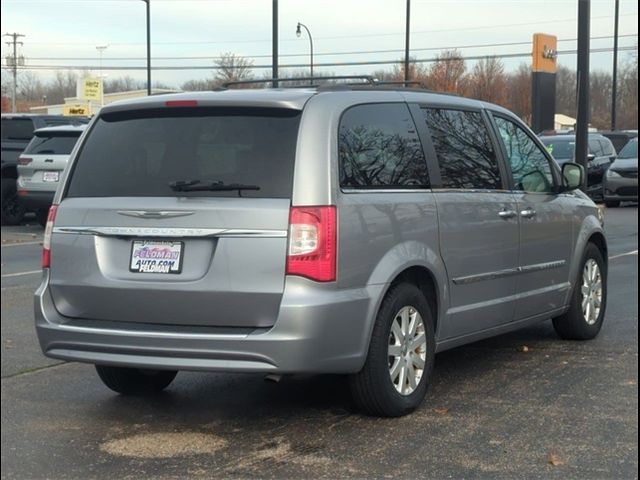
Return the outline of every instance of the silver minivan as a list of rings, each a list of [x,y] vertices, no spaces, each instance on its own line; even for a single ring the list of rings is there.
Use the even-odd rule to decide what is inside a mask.
[[[501,107],[458,97],[410,89],[369,86],[339,85],[313,88],[249,89],[156,96],[108,105],[94,118],[76,147],[49,214],[43,250],[44,279],[35,296],[36,326],[42,350],[52,358],[92,363],[106,386],[124,395],[163,390],[180,370],[259,372],[273,376],[301,373],[347,373],[357,407],[371,415],[400,416],[419,406],[429,385],[437,352],[551,319],[561,339],[593,339],[602,327],[606,304],[607,248],[601,211],[578,189],[585,174],[577,164],[566,163],[561,171],[536,136],[514,115]]]

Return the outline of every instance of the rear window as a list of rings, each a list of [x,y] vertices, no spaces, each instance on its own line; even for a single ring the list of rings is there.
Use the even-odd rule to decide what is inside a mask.
[[[80,132],[63,132],[65,133],[47,134],[39,134],[33,137],[33,138],[24,151],[25,154],[38,155],[66,155],[70,154],[80,135]]]
[[[29,118],[3,118],[1,121],[1,140],[29,140],[33,137],[34,128],[32,120]]]
[[[625,159],[634,158],[638,158],[638,144],[637,140],[632,140],[623,148],[618,157],[618,158]]]
[[[300,111],[286,109],[244,108],[170,108],[120,113],[106,114],[98,118],[83,144],[73,170],[67,196],[72,197],[144,196],[235,196],[267,198],[290,198],[292,190],[295,149],[300,116]],[[260,190],[224,191],[174,191],[169,184],[180,181],[209,183],[238,184],[258,186]]]

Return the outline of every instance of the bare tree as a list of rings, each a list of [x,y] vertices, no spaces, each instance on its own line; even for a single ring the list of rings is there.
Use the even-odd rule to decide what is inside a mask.
[[[427,84],[431,89],[439,91],[463,94],[465,89],[465,81],[466,65],[464,60],[458,50],[446,50],[442,52],[436,57],[436,61],[429,66],[427,77]]]
[[[220,54],[220,57],[215,61],[217,68],[214,78],[216,83],[218,84],[230,81],[248,80],[253,77],[252,72],[253,62],[245,57],[239,56],[230,52]]]
[[[145,89],[146,83],[145,81],[135,79],[128,75],[116,78],[105,79],[104,84],[104,92],[107,93],[120,92]]]
[[[507,76],[505,75],[503,62],[494,56],[477,61],[468,79],[468,94],[474,98],[494,103],[504,105],[507,97],[506,87],[507,83]]]
[[[522,63],[508,78],[506,106],[520,117],[527,122],[531,122],[531,69],[528,64]]]

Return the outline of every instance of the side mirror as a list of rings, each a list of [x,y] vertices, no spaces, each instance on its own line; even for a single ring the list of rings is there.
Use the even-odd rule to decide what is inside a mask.
[[[584,168],[580,165],[572,162],[568,162],[562,165],[562,191],[570,191],[575,190],[581,188],[583,183],[584,177]]]

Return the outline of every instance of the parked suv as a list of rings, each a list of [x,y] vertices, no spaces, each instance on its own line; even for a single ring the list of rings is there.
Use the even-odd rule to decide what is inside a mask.
[[[536,136],[514,114],[497,106],[443,94],[375,87],[340,86],[309,89],[253,89],[157,96],[105,106],[82,137],[49,214],[43,253],[44,278],[35,296],[36,326],[41,346],[47,357],[93,363],[106,386],[123,394],[163,390],[181,369],[270,374],[348,373],[355,402],[365,413],[398,417],[418,407],[431,380],[435,353],[551,319],[562,339],[592,339],[601,329],[606,308],[607,249],[601,212],[578,188],[583,174],[581,167],[567,162],[561,171]]]
[[[603,182],[605,173],[611,164],[616,158],[616,151],[611,141],[607,138],[599,134],[589,134],[588,141],[587,176],[587,190],[589,195],[594,199],[601,201],[603,198]],[[561,165],[567,162],[573,162],[575,158],[575,135],[566,135],[542,136],[541,140],[545,145],[556,161]]]
[[[69,125],[43,128],[36,130],[32,139],[18,159],[18,176],[17,183],[18,195],[25,208],[31,211],[35,211],[39,222],[44,226],[46,223],[48,211],[52,203],[54,194],[61,178],[71,152],[81,134],[85,130],[86,125]]]
[[[17,159],[31,140],[35,130],[44,127],[58,125],[80,124],[87,123],[88,119],[84,117],[73,117],[58,115],[12,114],[2,114],[1,121],[1,176],[2,180],[1,211],[1,219],[2,225],[15,225],[21,222],[25,212],[24,206],[17,196],[16,180],[17,176]]]

